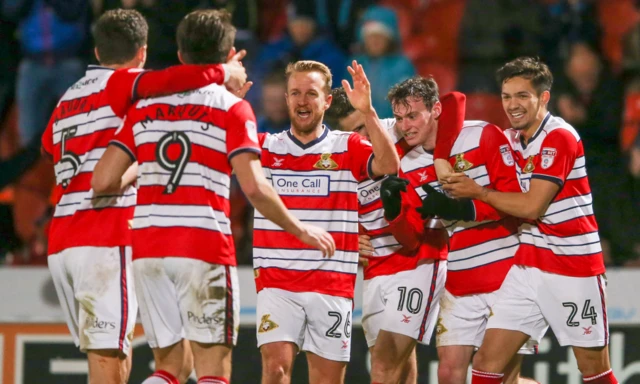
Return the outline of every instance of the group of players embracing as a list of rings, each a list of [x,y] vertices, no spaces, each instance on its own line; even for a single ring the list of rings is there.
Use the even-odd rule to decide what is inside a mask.
[[[363,327],[372,356],[372,383],[415,383],[417,379],[416,343],[428,344],[435,329],[439,359],[438,382],[464,384],[473,354],[472,383],[533,382],[519,377],[522,355],[532,353],[550,325],[561,345],[572,346],[586,384],[617,383],[609,364],[604,265],[585,167],[583,147],[576,129],[547,111],[553,77],[546,65],[533,58],[518,58],[497,70],[504,108],[513,127],[505,131],[483,121],[464,121],[465,96],[456,92],[440,97],[435,79],[418,77],[401,82],[388,91],[395,118],[380,120],[372,106],[370,83],[357,61],[347,68],[353,80],[333,90],[330,70],[320,62],[300,61],[287,66],[287,102],[292,129],[276,134],[257,134],[254,112],[242,97],[251,85],[240,62],[245,53],[234,50],[235,29],[225,11],[201,10],[186,15],[177,29],[180,65],[160,71],[142,71],[146,57],[147,23],[137,11],[116,9],[101,16],[94,29],[98,66],[89,66],[85,76],[69,88],[57,106],[42,139],[43,149],[53,160],[56,176],[56,206],[49,234],[49,267],[75,343],[88,354],[90,383],[127,383],[131,366],[131,345],[137,310],[154,355],[155,371],[143,384],[185,382],[194,369],[199,383],[230,383],[231,353],[239,331],[239,287],[231,228],[229,194],[232,172],[255,210],[253,259],[257,296],[257,340],[262,356],[262,383],[289,383],[296,354],[306,351],[310,383],[342,383],[350,355],[354,290],[359,261],[364,267]],[[322,125],[325,118],[339,131]]]

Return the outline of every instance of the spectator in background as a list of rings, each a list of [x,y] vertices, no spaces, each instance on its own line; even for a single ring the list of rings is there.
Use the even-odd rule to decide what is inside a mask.
[[[284,67],[289,63],[301,60],[311,60],[320,62],[328,66],[336,83],[345,78],[347,61],[345,56],[339,47],[332,41],[318,32],[315,20],[315,10],[310,7],[296,7],[295,4],[290,4],[288,10],[288,35],[263,46],[253,66],[254,70],[249,77],[254,80],[254,85],[247,95],[248,101],[255,107],[259,106],[262,82],[268,73],[272,72],[275,68]]]
[[[374,0],[291,0],[298,9],[305,8],[309,9],[309,13],[314,14],[314,18],[320,30],[332,38],[340,47],[343,51],[348,52],[351,50],[353,44],[356,40],[356,27],[363,12],[370,6],[378,2]]]
[[[594,1],[586,0],[555,0],[545,6],[542,22],[541,49],[541,55],[548,64],[552,72],[562,71],[562,64],[568,59],[570,46],[574,43],[584,41],[593,46],[598,46],[600,39],[600,29],[598,23],[597,7]]]
[[[580,42],[572,45],[569,49],[569,55],[564,67],[564,75],[558,77],[558,82],[556,86],[554,108],[558,115],[574,126],[580,134],[583,141],[587,161],[586,165],[592,190],[594,211],[597,217],[601,236],[608,241],[611,251],[611,255],[621,261],[632,256],[633,243],[636,229],[630,223],[634,222],[627,179],[622,155],[618,143],[619,133],[622,126],[622,110],[623,90],[621,84],[615,79],[593,47],[586,43]]]
[[[91,8],[88,0],[3,0],[2,5],[2,17],[18,24],[19,37],[23,58],[19,65],[16,95],[19,112],[18,123],[21,142],[24,146],[32,139],[41,135],[45,128],[50,114],[58,99],[84,72],[84,58],[88,57]]]
[[[287,106],[285,98],[286,88],[286,79],[284,73],[284,68],[276,68],[265,77],[262,86],[262,113],[258,118],[258,132],[263,133],[268,133],[273,134],[281,132],[290,128],[290,123]]]
[[[352,58],[362,65],[371,85],[372,104],[380,118],[389,118],[393,116],[390,102],[386,98],[387,92],[394,85],[416,75],[416,71],[410,60],[400,52],[401,40],[398,30],[398,21],[395,12],[390,8],[375,6],[368,9],[362,17],[359,32],[359,38],[364,52]]]

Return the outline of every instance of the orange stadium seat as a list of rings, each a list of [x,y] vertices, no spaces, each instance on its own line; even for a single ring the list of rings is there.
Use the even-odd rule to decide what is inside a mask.
[[[620,70],[623,47],[623,37],[632,29],[634,25],[640,21],[640,14],[636,8],[634,0],[600,0],[598,3],[598,15],[600,23],[603,29],[603,34],[601,43],[603,52],[615,71]]]
[[[625,151],[629,150],[633,144],[638,134],[640,126],[640,93],[631,93],[626,96],[624,114],[624,122],[620,137],[621,149]]]
[[[452,67],[438,62],[428,61],[423,61],[416,64],[416,69],[421,76],[425,76],[432,75],[438,84],[441,95],[452,91],[456,88],[457,80],[457,73]]]
[[[510,124],[508,119],[502,108],[502,103],[500,97],[496,95],[487,93],[470,93],[466,95],[467,99],[466,104],[466,120],[483,120],[496,125],[503,129],[509,128]]]

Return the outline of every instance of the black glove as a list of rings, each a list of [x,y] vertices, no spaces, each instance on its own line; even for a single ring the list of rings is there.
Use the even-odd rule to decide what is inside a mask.
[[[475,218],[475,210],[472,201],[468,199],[453,199],[448,197],[443,193],[435,189],[428,184],[423,184],[422,189],[428,194],[422,201],[422,207],[416,209],[421,215],[423,219],[435,216],[448,220],[454,220],[473,221]]]
[[[401,211],[401,206],[402,204],[400,191],[406,192],[406,187],[409,183],[409,181],[405,179],[390,175],[381,184],[380,196],[384,210],[384,215],[387,220],[391,221],[398,217]]]

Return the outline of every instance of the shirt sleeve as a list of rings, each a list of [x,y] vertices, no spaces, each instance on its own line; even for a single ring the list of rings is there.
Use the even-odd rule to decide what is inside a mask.
[[[578,154],[578,142],[571,132],[565,129],[555,129],[546,136],[542,142],[539,154],[534,162],[534,171],[531,178],[547,180],[562,186],[566,180],[573,168]]]
[[[133,131],[134,120],[131,116],[127,115],[123,120],[120,126],[114,135],[113,139],[110,141],[109,145],[113,145],[119,148],[128,154],[132,162],[136,162],[136,149]]]
[[[110,78],[107,84],[107,95],[109,103],[117,116],[123,117],[131,105],[140,98],[157,97],[197,89],[213,83],[224,84],[225,72],[221,64],[215,65],[180,65],[157,71],[143,71],[139,69],[119,69]]]
[[[226,138],[227,154],[229,161],[234,156],[240,153],[247,152],[253,152],[260,157],[261,151],[257,130],[256,118],[251,107],[247,101],[241,100],[229,109],[227,116]]]
[[[436,135],[436,146],[434,152],[434,158],[448,160],[450,156],[451,150],[463,126],[466,107],[466,96],[458,92],[452,92],[441,97],[442,108],[442,112],[438,120],[438,129]]]
[[[490,182],[490,188],[502,192],[522,192],[519,184],[515,167],[515,162],[512,150],[504,133],[496,126],[492,124],[488,124],[483,130],[480,142],[481,151],[486,162],[486,166]],[[497,210],[488,204],[475,200],[473,201],[475,212],[475,221],[498,220],[508,215]]]
[[[415,254],[415,252],[422,244],[425,234],[425,229],[423,221],[416,209],[419,205],[414,196],[409,191],[401,193],[402,202],[400,214],[393,220],[389,222],[388,230],[400,244],[403,247],[397,252],[405,255],[410,254]],[[412,188],[410,185],[408,189]]]
[[[348,148],[350,169],[358,182],[360,182],[372,177],[373,173],[371,168],[373,159],[373,149],[371,143],[356,133],[351,133],[348,138]]]
[[[55,122],[55,118],[53,114],[49,121],[41,138],[41,147],[44,152],[49,156],[53,157],[54,148],[53,137],[53,125]]]

